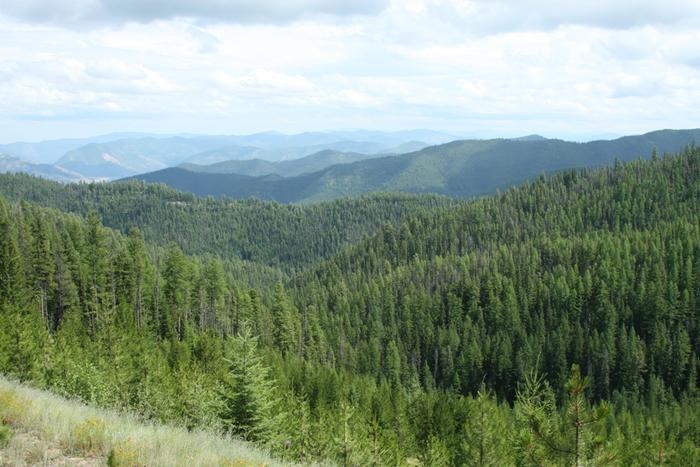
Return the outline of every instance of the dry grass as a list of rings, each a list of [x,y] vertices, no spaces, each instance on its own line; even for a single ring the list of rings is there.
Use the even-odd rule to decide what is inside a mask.
[[[189,432],[177,427],[153,424],[145,424],[132,415],[94,408],[47,392],[34,389],[0,377],[0,422],[10,427],[13,433],[5,447],[0,449],[0,465],[75,465],[154,466],[271,466],[284,464],[272,459],[269,454],[245,442],[202,431]]]

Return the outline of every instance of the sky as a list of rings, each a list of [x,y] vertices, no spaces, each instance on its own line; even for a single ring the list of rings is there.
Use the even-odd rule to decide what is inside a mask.
[[[397,130],[427,128],[470,137],[516,136],[535,133],[547,136],[581,140],[668,128],[700,128],[700,0],[556,0],[283,0],[1,0],[0,17],[0,142],[87,136],[115,132],[240,134],[271,130],[289,133],[343,129]]]

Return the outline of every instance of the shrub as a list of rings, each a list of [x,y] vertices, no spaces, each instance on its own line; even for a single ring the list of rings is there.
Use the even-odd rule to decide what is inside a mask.
[[[0,449],[7,447],[14,434],[13,430],[9,426],[0,425]]]
[[[17,425],[23,421],[31,405],[31,401],[17,396],[16,392],[12,390],[0,390],[0,424]]]
[[[84,454],[97,454],[103,451],[105,432],[105,422],[99,418],[88,418],[78,424],[71,430],[70,443],[72,448],[77,451]]]
[[[146,464],[140,461],[140,453],[141,447],[132,441],[130,440],[124,440],[116,444],[110,449],[107,460],[107,465],[110,467],[136,467],[143,466]]]
[[[232,460],[228,458],[222,458],[219,463],[220,467],[259,467],[257,466],[263,467],[265,464],[255,464],[249,461],[242,459],[237,458]]]

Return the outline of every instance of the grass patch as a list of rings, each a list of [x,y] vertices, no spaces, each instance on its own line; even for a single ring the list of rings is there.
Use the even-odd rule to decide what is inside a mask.
[[[128,439],[114,444],[107,455],[107,463],[108,467],[132,467],[145,465],[143,458],[143,445],[137,443]]]
[[[102,419],[93,417],[86,419],[72,428],[70,436],[73,451],[80,454],[99,454],[103,452],[106,443],[105,434],[105,423]]]
[[[8,426],[0,425],[0,449],[3,449],[7,447],[14,435],[14,431]]]
[[[30,400],[19,396],[14,388],[10,387],[8,388],[0,386],[0,423],[6,425],[20,425],[24,423],[24,418],[32,406]]]
[[[94,408],[73,400],[69,400],[46,391],[40,391],[0,377],[0,421],[9,427],[9,446],[5,449],[0,448],[0,459],[4,451],[25,449],[25,454],[14,457],[46,462],[46,450],[61,449],[65,457],[76,456],[100,461],[98,465],[123,466],[183,466],[190,467],[223,465],[246,466],[266,466],[289,465],[273,459],[266,451],[240,440],[204,431],[188,431],[180,427],[145,423],[132,414]],[[25,446],[20,446],[21,442],[27,440],[26,434],[31,434],[31,444],[27,441]]]

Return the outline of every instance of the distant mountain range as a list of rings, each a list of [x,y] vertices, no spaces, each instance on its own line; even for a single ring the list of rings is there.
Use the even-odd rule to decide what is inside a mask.
[[[188,166],[165,169],[133,177],[146,181],[164,183],[172,187],[202,196],[252,197],[287,202],[311,202],[380,191],[431,192],[457,197],[468,197],[492,193],[498,188],[505,189],[542,174],[569,168],[594,167],[612,163],[616,158],[622,161],[651,156],[655,149],[660,153],[673,153],[700,139],[700,129],[692,130],[663,130],[636,136],[629,136],[616,139],[577,143],[535,136],[513,139],[463,140],[429,147],[403,155],[368,159],[355,162],[331,165],[317,171],[284,178],[279,175],[279,165],[264,166],[258,161],[247,166],[231,163],[205,168]],[[265,171],[270,171],[267,175],[255,176]]]
[[[21,159],[27,162],[35,163],[52,164],[68,152],[83,146],[93,143],[101,143],[123,139],[144,137],[149,135],[141,133],[112,133],[93,137],[85,138],[60,139],[35,142],[20,142],[5,144],[0,144],[0,153],[4,153]]]
[[[316,153],[296,159],[277,161],[271,161],[262,159],[230,160],[207,165],[201,165],[189,163],[180,164],[179,167],[193,172],[247,175],[253,177],[269,175],[278,175],[282,177],[291,177],[318,171],[333,165],[350,163],[382,156],[381,155],[350,152],[343,152],[329,149],[325,149]]]
[[[34,143],[15,143],[0,145],[0,152],[27,164],[44,164],[40,170],[30,165],[25,166],[30,173],[60,181],[66,181],[65,172],[84,180],[112,180],[186,163],[203,165],[233,160],[257,159],[274,162],[301,158],[326,150],[355,153],[372,156],[410,152],[430,145],[454,140],[455,136],[427,130],[396,132],[349,131],[341,132],[312,132],[290,135],[274,132],[229,136],[207,135],[184,135],[172,136],[137,134],[114,134],[90,138],[57,140]]]
[[[48,179],[64,182],[75,182],[81,180],[81,175],[63,168],[48,164],[36,164],[22,160],[14,156],[6,154],[0,154],[0,173],[25,173]]]
[[[292,160],[325,151],[329,151],[361,154],[368,157],[372,156],[392,154],[401,154],[418,150],[430,145],[421,141],[409,141],[401,143],[395,146],[388,144],[366,141],[356,141],[348,140],[329,143],[305,146],[296,146],[264,149],[252,146],[233,146],[220,148],[196,154],[186,159],[184,163],[190,163],[198,165],[209,165],[221,162],[258,159],[272,162]]]

